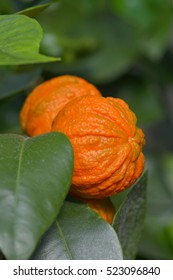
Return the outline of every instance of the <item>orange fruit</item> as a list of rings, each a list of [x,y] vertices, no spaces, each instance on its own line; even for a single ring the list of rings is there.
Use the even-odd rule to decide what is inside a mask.
[[[64,133],[70,139],[74,152],[74,171],[72,181],[71,194],[81,197],[90,198],[104,198],[115,194],[127,188],[133,184],[141,174],[144,168],[144,156],[142,152],[142,148],[145,143],[144,135],[141,129],[136,127],[136,117],[127,104],[122,100],[118,98],[91,96],[88,95],[76,98],[67,104],[58,114],[55,118],[52,125],[52,131],[58,131]]]
[[[77,97],[89,94],[89,95],[100,96],[102,95],[96,88],[96,87],[83,79],[76,76],[68,75],[63,75],[44,82],[36,87],[28,96],[22,108],[20,115],[20,123],[22,128],[28,136],[34,136],[45,133],[50,132],[53,119],[57,114],[68,102]]]
[[[96,212],[105,220],[109,223],[112,224],[115,214],[115,210],[114,206],[109,198],[104,198],[102,199],[85,199],[83,200],[88,206],[90,208]]]

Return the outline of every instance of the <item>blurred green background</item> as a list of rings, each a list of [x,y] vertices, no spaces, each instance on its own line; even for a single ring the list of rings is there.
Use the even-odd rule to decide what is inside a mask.
[[[146,167],[149,171],[147,201],[147,212],[145,224],[137,259],[173,259],[173,5],[172,0],[75,0],[63,0],[55,2],[35,17],[42,27],[44,32],[44,36],[41,45],[41,52],[48,55],[62,57],[60,62],[24,66],[0,67],[0,133],[13,132],[20,133],[18,115],[26,95],[39,83],[54,76],[64,74],[71,74],[78,75],[87,79],[98,87],[104,96],[111,96],[123,98],[127,102],[138,117],[138,124],[145,132],[147,143],[144,150],[146,157]],[[37,5],[50,3],[51,1],[17,0],[0,0],[0,14],[10,14]]]

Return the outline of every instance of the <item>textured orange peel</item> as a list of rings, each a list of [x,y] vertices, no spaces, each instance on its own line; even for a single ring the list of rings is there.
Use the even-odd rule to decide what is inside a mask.
[[[127,103],[120,99],[111,97],[103,98],[95,86],[76,76],[68,75],[63,75],[44,82],[35,88],[27,98],[20,113],[20,122],[21,126],[27,135],[34,136],[53,131],[58,131],[64,133],[70,139],[74,152],[74,171],[70,193],[78,197],[93,199],[101,199],[117,193],[131,186],[139,177],[142,173],[144,168],[144,156],[142,151],[145,141],[143,132],[136,124],[137,120],[135,115],[130,109]]]
[[[28,136],[36,136],[45,133],[50,132],[52,123],[54,118],[57,114],[68,102],[77,97],[89,94],[92,95],[101,96],[101,94],[97,88],[93,85],[85,80],[79,77],[71,75],[63,75],[51,79],[42,83],[33,89],[33,90],[28,96],[24,104],[20,113],[20,123],[22,128]]]
[[[136,117],[127,104],[122,100],[118,98],[106,98],[98,96],[88,96],[90,95],[76,98],[70,102],[58,113],[53,122],[51,131],[58,131],[64,133],[70,140],[74,150],[74,171],[72,181],[71,194],[75,195],[79,197],[99,199],[113,195],[127,188],[133,184],[143,172],[144,166],[144,156],[142,152],[142,148],[145,143],[144,135],[142,130],[136,126]]]

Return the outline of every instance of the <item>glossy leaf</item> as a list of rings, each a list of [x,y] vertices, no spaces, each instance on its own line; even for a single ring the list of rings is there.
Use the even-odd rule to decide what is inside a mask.
[[[41,136],[30,138],[17,135],[5,134],[0,134],[0,225],[0,248],[7,259],[27,259],[33,252],[38,241],[43,234],[50,226],[54,220],[62,205],[70,186],[73,166],[73,159],[71,146],[65,135],[56,132],[47,134]]]
[[[1,15],[0,18],[0,65],[13,65],[26,64],[48,62],[57,61],[57,58],[50,57],[40,54],[39,53],[39,48],[40,42],[42,38],[42,30],[40,26],[36,20],[30,18],[23,15]]]
[[[114,223],[114,227],[116,231],[122,246],[124,259],[134,259],[136,255],[142,231],[144,225],[144,221],[146,209],[146,193],[147,177],[147,173],[144,173],[143,175],[131,190],[128,194],[125,200],[117,213],[117,215]]]
[[[142,236],[139,249],[139,254],[149,259],[173,259],[173,242],[171,242],[171,228],[173,224],[173,171],[173,157],[172,153],[163,153],[163,151],[153,157],[151,155],[147,157],[147,161],[149,173],[148,180],[147,203],[147,213],[144,230]],[[169,145],[165,141],[168,136],[160,130],[159,134],[166,138],[161,140],[163,143],[162,148],[169,148]],[[155,139],[160,139],[156,133]],[[169,133],[169,140],[172,140]],[[172,148],[172,141],[170,145]],[[166,143],[166,147],[163,146]]]
[[[51,260],[55,259],[60,260],[69,260],[73,259],[78,260],[87,260],[91,259],[95,260],[102,259],[113,260],[118,259],[122,259],[122,254],[121,247],[116,234],[112,227],[106,222],[97,214],[93,211],[89,209],[86,205],[75,203],[69,202],[65,202],[56,220],[56,221],[44,236],[39,245],[33,257],[34,259]]]

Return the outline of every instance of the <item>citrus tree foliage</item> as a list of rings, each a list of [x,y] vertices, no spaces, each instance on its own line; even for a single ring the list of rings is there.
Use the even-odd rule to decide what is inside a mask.
[[[0,258],[13,259],[125,259],[141,258],[148,259],[154,258],[173,259],[173,242],[172,233],[173,225],[172,188],[173,144],[172,123],[173,118],[172,97],[173,84],[172,73],[173,57],[171,44],[172,16],[172,2],[168,0],[163,1],[151,0],[117,0],[78,0],[48,1],[1,0],[0,6],[0,147]],[[139,124],[145,132],[147,144],[144,152],[146,156],[146,169],[149,169],[147,190],[147,173],[143,174],[136,184],[126,191],[112,197],[110,197],[116,208],[116,216],[111,226],[84,204],[76,201],[71,202],[67,196],[71,183],[73,168],[73,151],[67,137],[58,133],[52,133],[31,139],[22,134],[19,123],[19,112],[27,94],[42,81],[65,73],[78,75],[87,79],[98,87],[104,95],[123,98],[137,115]],[[84,236],[82,243],[78,242]]]

